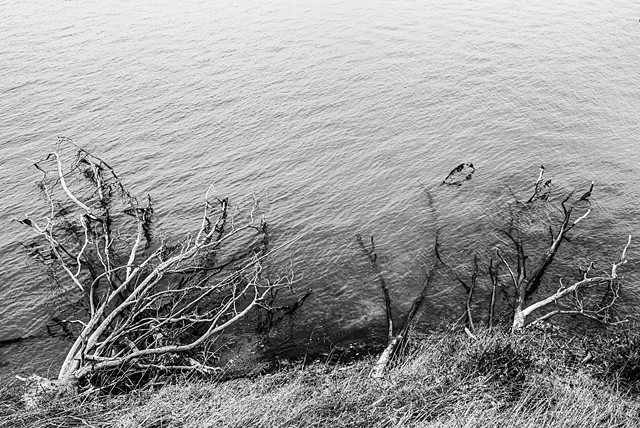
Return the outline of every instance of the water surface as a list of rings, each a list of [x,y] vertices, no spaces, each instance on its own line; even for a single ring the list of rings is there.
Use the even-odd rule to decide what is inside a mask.
[[[640,151],[640,87],[638,83],[640,30],[634,1],[572,1],[515,3],[506,1],[360,2],[168,2],[149,0],[134,2],[0,2],[0,187],[0,259],[0,340],[31,337],[19,343],[0,347],[0,371],[4,376],[52,367],[69,343],[47,336],[44,324],[61,304],[35,265],[29,264],[19,245],[30,236],[12,217],[46,215],[34,185],[39,173],[30,164],[55,148],[56,136],[66,135],[115,166],[126,183],[139,195],[153,195],[164,232],[179,235],[195,229],[206,188],[213,183],[218,194],[240,199],[255,191],[280,243],[302,236],[286,253],[275,255],[274,264],[292,262],[298,279],[296,291],[314,290],[313,298],[301,309],[294,323],[273,333],[272,341],[283,353],[296,349],[331,349],[330,345],[379,340],[384,329],[382,299],[353,235],[375,235],[379,256],[398,312],[409,306],[422,280],[436,229],[442,229],[443,248],[455,268],[468,273],[474,251],[487,260],[497,242],[494,230],[505,223],[504,208],[517,196],[527,195],[542,163],[553,180],[556,198],[596,180],[592,214],[566,253],[569,267],[592,257],[607,263],[616,257],[628,234],[638,235]],[[426,329],[458,317],[461,296],[449,277],[440,272],[421,317],[420,327]],[[471,161],[477,169],[473,179],[458,189],[437,185],[455,165]],[[430,187],[438,219],[433,216],[422,186]],[[627,290],[637,290],[632,274]]]

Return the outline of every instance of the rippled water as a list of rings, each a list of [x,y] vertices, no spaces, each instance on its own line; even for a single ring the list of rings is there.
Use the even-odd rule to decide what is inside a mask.
[[[508,2],[504,1],[372,2],[164,2],[148,0],[133,2],[9,2],[0,0],[0,187],[0,217],[0,340],[31,337],[16,344],[0,346],[0,372],[4,375],[54,366],[68,342],[47,336],[44,324],[59,305],[37,268],[28,263],[18,243],[28,239],[28,233],[10,218],[43,212],[34,184],[38,175],[31,162],[54,148],[57,135],[65,135],[112,163],[135,192],[155,196],[163,230],[176,234],[195,229],[204,191],[213,182],[219,194],[240,198],[255,190],[280,242],[302,235],[287,253],[276,256],[275,264],[292,261],[298,279],[297,292],[314,289],[313,297],[289,326],[275,333],[272,341],[284,353],[300,347],[329,349],[331,344],[378,339],[384,326],[382,302],[368,266],[354,240],[354,234],[374,235],[397,312],[409,306],[420,285],[436,229],[441,228],[444,251],[458,270],[467,272],[475,249],[488,259],[508,201],[529,191],[540,164],[544,164],[560,195],[595,180],[594,211],[567,252],[582,261],[591,256],[612,260],[628,233],[638,235],[640,139],[640,24],[635,1]],[[443,273],[429,296],[421,320],[423,329],[457,317],[460,297]],[[437,185],[454,166],[471,160],[478,169],[472,180],[458,189]],[[422,185],[431,189],[437,220],[429,208]]]

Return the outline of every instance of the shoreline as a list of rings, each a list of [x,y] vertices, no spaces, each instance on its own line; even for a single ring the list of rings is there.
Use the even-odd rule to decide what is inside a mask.
[[[619,339],[604,333],[578,337],[567,332],[536,330],[514,336],[496,329],[480,331],[474,341],[462,331],[444,331],[412,339],[402,355],[395,361],[384,379],[377,381],[368,377],[375,359],[368,357],[342,364],[315,361],[309,364],[290,363],[262,373],[221,382],[182,379],[156,390],[106,397],[78,397],[52,400],[35,409],[27,409],[21,403],[16,390],[1,390],[0,427],[27,425],[36,427],[84,422],[93,426],[144,427],[195,426],[291,426],[363,427],[390,426],[534,426],[541,427],[572,426],[636,426],[640,408],[640,358],[628,355],[640,341],[637,335],[625,346]],[[615,368],[626,357],[625,366]],[[584,358],[592,350],[592,359]]]

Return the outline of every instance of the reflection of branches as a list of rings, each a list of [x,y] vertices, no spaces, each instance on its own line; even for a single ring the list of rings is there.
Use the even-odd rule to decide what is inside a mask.
[[[265,261],[270,253],[268,227],[264,218],[257,222],[258,203],[255,197],[242,216],[240,206],[235,215],[230,215],[228,199],[218,199],[214,205],[207,192],[200,228],[196,234],[174,244],[153,241],[152,224],[155,217],[150,196],[143,206],[126,190],[111,167],[103,161],[80,149],[70,171],[65,174],[59,154],[54,152],[36,165],[43,174],[41,188],[50,207],[50,215],[43,221],[26,218],[18,221],[32,229],[40,240],[30,248],[31,253],[45,263],[52,263],[60,281],[66,280],[87,296],[90,317],[82,322],[81,332],[73,344],[60,371],[59,379],[93,379],[97,373],[116,373],[125,370],[127,379],[134,375],[154,376],[163,371],[181,371],[212,372],[206,352],[202,352],[223,331],[236,323],[255,308],[267,307],[268,297],[276,290],[293,282],[289,273],[270,282],[264,275]]]

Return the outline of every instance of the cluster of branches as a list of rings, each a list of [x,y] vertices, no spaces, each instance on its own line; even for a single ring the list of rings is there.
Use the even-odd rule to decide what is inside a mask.
[[[580,278],[567,285],[561,278],[560,286],[555,293],[545,297],[537,296],[539,287],[547,269],[553,261],[561,245],[567,239],[567,233],[590,214],[590,199],[594,186],[592,181],[590,188],[581,196],[570,202],[573,196],[572,192],[561,201],[563,217],[555,232],[549,223],[548,228],[550,236],[549,246],[531,270],[527,269],[527,259],[522,234],[515,224],[513,216],[507,229],[500,231],[512,245],[511,251],[499,247],[495,249],[496,259],[490,258],[488,265],[490,292],[487,325],[492,328],[496,321],[495,311],[498,293],[502,295],[511,309],[511,332],[521,332],[525,327],[537,324],[559,315],[581,316],[606,326],[624,323],[626,319],[617,317],[614,311],[620,295],[621,284],[618,269],[627,262],[627,252],[631,242],[630,235],[617,262],[613,263],[608,271],[596,271],[593,261],[584,269],[580,269]],[[392,356],[406,337],[418,309],[425,299],[436,266],[442,266],[451,277],[462,286],[465,296],[464,312],[455,324],[462,323],[467,333],[473,338],[477,326],[472,304],[478,281],[479,262],[476,254],[473,259],[473,270],[469,281],[465,281],[445,260],[441,254],[438,229],[436,233],[433,252],[435,263],[428,272],[418,297],[405,317],[402,329],[397,333],[394,328],[391,300],[386,283],[377,262],[373,238],[367,248],[359,234],[356,239],[369,259],[384,297],[388,334],[387,345],[371,373],[372,378],[381,378]],[[544,181],[545,168],[541,166],[539,176],[535,183],[533,194],[523,205],[527,206],[537,201],[548,201],[552,180]],[[437,216],[429,191],[425,187],[428,203],[437,224]],[[580,207],[586,208],[581,215],[574,217],[574,210]]]
[[[78,325],[76,338],[59,372],[58,381],[104,388],[125,382],[149,382],[168,372],[194,372],[212,374],[219,371],[214,344],[221,334],[242,319],[251,311],[262,307],[268,310],[275,291],[292,284],[293,278],[290,271],[275,277],[265,275],[266,259],[269,254],[269,228],[264,218],[258,218],[258,204],[255,198],[244,208],[232,208],[228,199],[210,199],[208,190],[197,231],[183,239],[171,243],[153,236],[155,215],[151,198],[142,203],[129,193],[112,168],[102,160],[81,149],[77,149],[77,156],[66,172],[59,154],[55,151],[34,165],[44,174],[39,185],[49,206],[49,214],[45,219],[37,220],[28,216],[18,221],[32,229],[37,237],[28,247],[31,256],[46,265],[52,279],[60,284],[77,288],[85,299],[89,314],[83,319],[71,320]]]
[[[573,213],[575,208],[589,203],[594,184],[592,181],[590,188],[581,196],[571,203],[572,192],[561,201],[563,216],[556,233],[549,224],[549,247],[539,258],[532,270],[528,271],[527,266],[528,257],[525,251],[520,231],[511,224],[504,233],[514,247],[511,265],[500,250],[496,248],[496,255],[506,269],[513,290],[512,299],[513,316],[512,331],[519,331],[527,325],[537,324],[557,315],[572,315],[585,317],[604,325],[615,325],[626,321],[615,316],[614,309],[619,297],[620,283],[618,272],[619,267],[627,263],[627,251],[631,241],[631,236],[629,236],[618,261],[612,264],[609,271],[596,271],[593,261],[584,269],[580,269],[581,277],[571,285],[565,285],[561,279],[559,288],[555,293],[534,303],[530,303],[536,294],[547,269],[553,261],[561,245],[567,238],[566,234],[591,213],[591,208],[587,208],[581,215],[574,219]],[[536,183],[534,194],[528,201],[529,204],[537,197],[544,168],[541,167],[540,177]],[[549,305],[558,303],[562,299],[564,306],[548,310]],[[599,295],[594,304],[587,304],[587,296],[592,300],[594,294]]]

